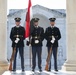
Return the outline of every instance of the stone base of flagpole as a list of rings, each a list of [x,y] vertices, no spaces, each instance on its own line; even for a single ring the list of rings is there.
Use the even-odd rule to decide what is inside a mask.
[[[0,62],[0,75],[2,75],[4,72],[8,70],[8,62]]]

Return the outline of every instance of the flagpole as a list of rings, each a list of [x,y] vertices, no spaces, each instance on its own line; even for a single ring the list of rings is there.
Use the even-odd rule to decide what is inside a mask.
[[[31,65],[32,59],[32,46],[30,44],[29,48],[29,52],[30,60],[30,68],[32,64]]]
[[[28,5],[26,16],[26,20],[25,29],[26,27],[25,37],[28,42],[30,42],[30,37],[31,39],[30,32],[30,22],[32,18],[32,5],[31,0],[29,0]],[[31,56],[32,48],[33,47],[29,46],[29,50],[30,54],[29,52],[30,56],[29,54],[30,58],[30,68],[31,66]]]

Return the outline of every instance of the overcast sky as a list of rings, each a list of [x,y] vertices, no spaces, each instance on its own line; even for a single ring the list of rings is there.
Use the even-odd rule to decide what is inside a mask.
[[[32,6],[37,4],[47,7],[51,9],[66,9],[66,0],[31,0],[32,4]],[[8,0],[7,5],[7,9],[9,12],[9,9],[23,9],[27,8],[28,4],[28,0]]]

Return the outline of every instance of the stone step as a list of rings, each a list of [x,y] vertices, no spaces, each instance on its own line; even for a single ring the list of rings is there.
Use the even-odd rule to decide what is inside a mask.
[[[44,71],[40,72],[36,70],[35,72],[29,71],[21,72],[23,71],[17,70],[16,72],[12,72],[8,71],[5,72],[1,75],[76,75],[76,72],[72,72],[68,71],[70,72],[64,71],[58,70],[60,71],[56,72],[53,70],[50,72]]]

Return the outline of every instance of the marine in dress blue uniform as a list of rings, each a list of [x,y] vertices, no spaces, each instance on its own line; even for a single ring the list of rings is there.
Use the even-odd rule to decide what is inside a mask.
[[[61,36],[61,34],[59,28],[55,26],[55,22],[56,18],[51,18],[49,19],[50,21],[51,26],[47,28],[46,27],[45,36],[46,41],[47,39],[47,43],[48,53],[49,53],[51,46],[52,48],[52,52],[51,56],[53,53],[54,61],[54,67],[55,71],[58,71],[57,64],[57,54],[58,50],[57,52],[58,46],[58,41],[60,40]],[[48,71],[51,71],[51,60],[50,62]]]
[[[25,35],[25,31],[24,27],[21,26],[20,23],[21,18],[17,17],[14,19],[15,21],[16,26],[11,29],[10,38],[12,42],[12,48],[14,49],[16,46],[16,50],[14,58],[13,67],[13,71],[16,71],[16,59],[18,51],[19,51],[19,52],[21,59],[21,67],[23,72],[24,70],[24,43]]]
[[[42,60],[41,58],[42,54],[42,42],[44,39],[44,29],[42,27],[38,26],[38,24],[39,18],[33,18],[34,26],[32,33],[31,31],[31,36],[32,40],[31,38],[32,51],[32,71],[34,71],[36,66],[36,54],[38,59],[38,65],[40,73],[42,70],[41,64]]]

